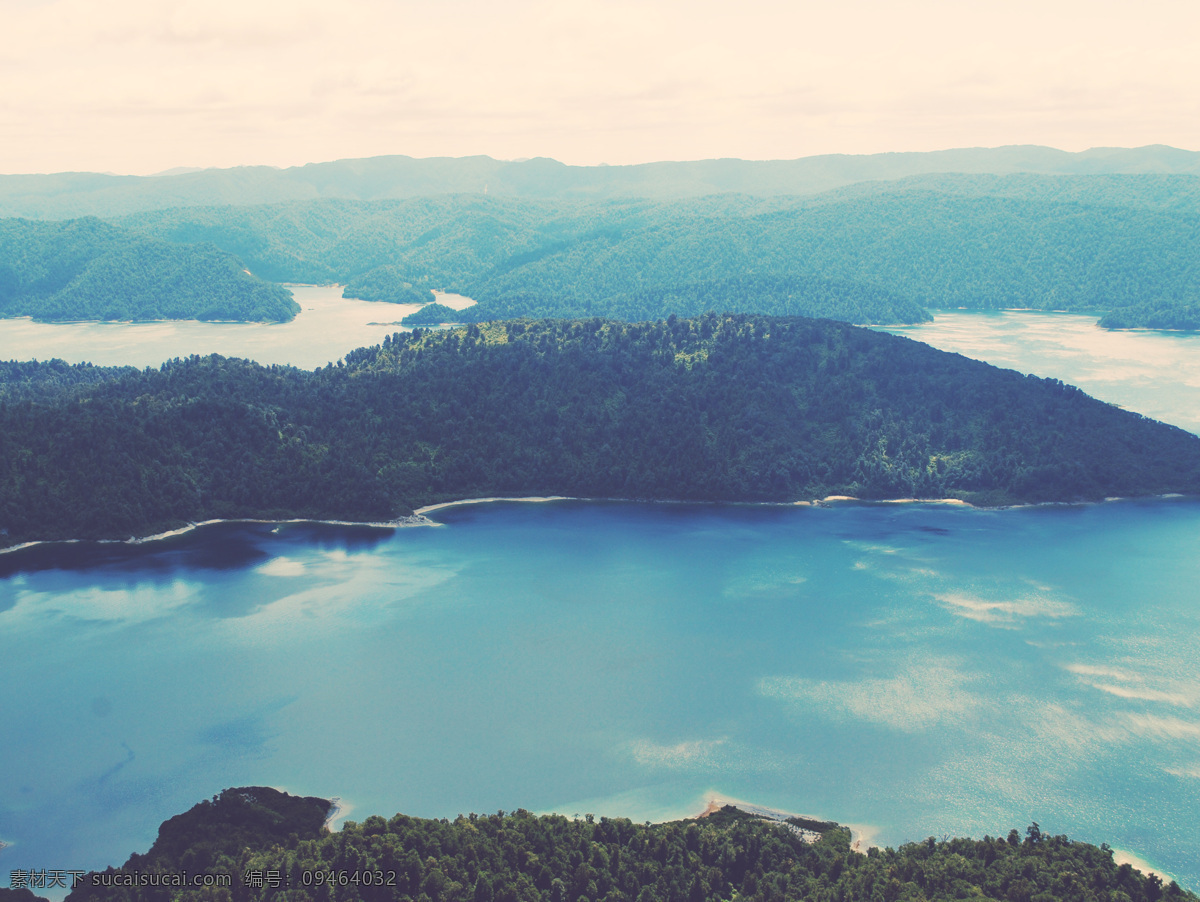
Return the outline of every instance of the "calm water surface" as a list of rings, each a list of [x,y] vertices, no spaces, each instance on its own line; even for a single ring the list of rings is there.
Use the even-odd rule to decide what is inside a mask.
[[[287,364],[310,369],[335,361],[352,349],[380,343],[386,335],[405,330],[399,321],[422,306],[414,304],[402,305],[342,298],[342,286],[290,285],[301,311],[292,322],[279,324],[172,321],[144,323],[37,323],[27,318],[0,319],[0,360],[63,359],[70,363],[90,362],[99,365],[156,366],[175,357],[212,353],[255,360],[264,364]],[[458,310],[475,302],[457,294],[439,294],[439,302]]]
[[[1095,316],[1029,311],[936,311],[933,322],[884,330],[1006,368],[1057,379],[1079,387],[1095,397],[1200,434],[1200,334],[1145,331],[1112,331],[1099,328]]]
[[[264,784],[346,800],[353,820],[373,813],[441,816],[514,807],[659,819],[693,812],[716,794],[856,824],[887,845],[931,835],[1002,833],[1035,820],[1045,829],[1130,850],[1196,890],[1200,881],[1200,501],[1164,501],[992,511],[926,506],[837,506],[822,509],[567,503],[459,507],[436,512],[441,527],[394,530],[303,525],[219,525],[144,545],[44,545],[0,556],[0,841],[0,868],[102,868],[150,846],[159,822],[230,785]],[[1076,382],[1095,395],[1200,430],[1200,346],[1193,336],[1102,332],[1083,316],[949,313],[907,334],[1002,365]],[[209,350],[313,367],[397,328],[385,326],[379,336],[319,349],[319,337],[267,344],[261,352],[217,346],[163,351],[160,358]],[[150,364],[139,326],[91,326],[73,359]],[[94,351],[111,336],[129,335],[129,358],[101,359]],[[287,327],[175,325],[283,335]],[[0,356],[68,356],[60,352],[0,350]]]
[[[820,509],[569,503],[484,505],[440,510],[441,528],[376,529],[225,524],[147,545],[40,546],[0,558],[0,679],[5,691],[0,834],[8,843],[0,867],[98,867],[148,847],[160,821],[229,785],[265,784],[348,800],[355,820],[372,813],[442,816],[519,807],[654,819],[696,811],[714,793],[865,826],[887,845],[935,834],[999,834],[1036,820],[1045,829],[1129,849],[1196,887],[1200,821],[1200,502],[1162,502],[990,511],[928,506],[851,506]]]

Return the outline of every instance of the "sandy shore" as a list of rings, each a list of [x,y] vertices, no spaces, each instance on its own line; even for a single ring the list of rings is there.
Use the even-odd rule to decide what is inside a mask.
[[[413,515],[421,516],[439,510],[458,506],[500,502],[540,503],[556,501],[574,501],[604,503],[624,503],[718,505],[764,507],[809,507],[835,503],[886,504],[931,504],[973,507],[969,502],[952,498],[925,499],[921,498],[866,499],[845,495],[831,495],[818,499],[788,502],[736,501],[706,501],[700,500],[600,498],[556,495],[552,496],[503,496],[476,498],[445,502],[421,507]]]
[[[458,506],[502,502],[543,503],[552,501],[587,500],[597,500],[595,499],[582,499],[569,496],[534,496],[506,497],[498,496],[458,500],[423,506],[414,511],[414,516],[422,517],[426,514],[434,511]]]
[[[1117,865],[1127,864],[1147,875],[1156,875],[1166,882],[1173,882],[1175,878],[1130,852],[1113,847],[1113,860]]]
[[[727,806],[731,806],[747,814],[767,820],[783,823],[792,818],[821,822],[831,822],[828,818],[776,809],[725,796],[718,793],[711,793],[705,800],[704,809],[690,817],[697,819],[704,818]],[[851,849],[864,853],[875,844],[873,840],[879,832],[878,828],[868,825],[838,824],[851,832]],[[815,840],[819,834],[791,825],[787,825],[803,838],[810,842]]]
[[[575,501],[595,503],[659,504],[767,507],[817,507],[833,504],[850,503],[868,505],[920,504],[975,508],[971,503],[955,498],[926,499],[922,498],[862,499],[854,496],[832,495],[819,499],[789,502],[715,501],[664,499],[656,500],[616,498],[595,498],[555,495],[551,496],[500,496],[462,499],[423,506],[409,516],[390,521],[352,521],[328,519],[298,518],[275,520],[252,518],[213,519],[189,524],[177,529],[142,537],[91,540],[71,539],[36,540],[0,548],[0,555],[43,544],[84,542],[139,544],[160,540],[184,534],[199,527],[223,523],[292,524],[306,523],[341,526],[361,526],[392,529],[420,526],[442,526],[425,516],[429,513],[459,506],[503,502],[540,503],[559,501]],[[1006,505],[981,509],[1000,510],[1062,506],[1083,506],[1141,500],[1175,500],[1189,497],[1177,492],[1136,498],[1112,497],[1100,501],[1050,502]]]
[[[0,549],[0,555],[44,544],[76,544],[87,541],[94,541],[99,544],[120,544],[137,545],[158,541],[188,533],[201,527],[225,523],[236,523],[274,525],[295,524],[315,524],[341,526],[361,526],[391,529],[421,526],[436,526],[441,525],[415,513],[410,516],[390,521],[354,521],[302,518],[274,520],[250,518],[214,519],[192,523],[179,528],[152,535],[122,539],[99,539],[95,540],[73,539],[52,539],[31,541]]]
[[[353,810],[353,806],[348,803],[340,797],[335,796],[330,799],[331,805],[323,826],[324,830],[330,832],[337,832],[341,826],[340,822],[345,820],[349,813]]]

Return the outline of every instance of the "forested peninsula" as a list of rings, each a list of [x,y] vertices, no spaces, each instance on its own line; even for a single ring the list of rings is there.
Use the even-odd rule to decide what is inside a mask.
[[[1175,884],[1115,863],[1111,849],[1043,833],[1037,823],[997,838],[925,840],[890,848],[852,849],[849,831],[835,824],[803,820],[765,821],[728,806],[700,819],[640,825],[623,818],[537,816],[525,810],[434,820],[404,816],[372,816],[332,834],[322,828],[330,803],[318,798],[296,798],[263,786],[228,790],[165,822],[149,852],[132,856],[122,868],[89,873],[67,897],[68,902],[400,902],[724,902],[731,899],[764,902],[870,900],[921,902],[975,898],[1036,902],[1194,902],[1198,897]],[[192,879],[206,874],[228,878],[228,887],[172,886],[184,870]]]
[[[207,243],[176,243],[124,230],[92,218],[56,222],[39,222],[20,219],[0,220],[0,317],[27,316],[43,322],[187,319],[275,322],[291,320],[300,309],[286,288],[253,277],[238,258]]]
[[[828,321],[741,315],[707,316],[632,324],[615,321],[515,321],[400,334],[313,372],[212,356],[178,359],[144,370],[49,363],[0,364],[0,535],[6,545],[37,539],[125,538],[215,518],[389,520],[431,503],[494,495],[546,495],[659,500],[793,502],[839,494],[871,499],[952,497],[987,505],[1200,492],[1200,437],[1100,402],[1063,383],[1019,375],[899,337]]]

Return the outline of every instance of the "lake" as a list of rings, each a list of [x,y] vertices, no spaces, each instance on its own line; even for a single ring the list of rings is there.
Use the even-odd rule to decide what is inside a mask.
[[[458,506],[430,514],[440,525],[396,530],[304,524],[218,524],[150,544],[45,544],[0,556],[0,683],[4,688],[0,779],[0,868],[103,868],[150,846],[160,821],[229,786],[260,784],[345,800],[351,819],[400,811],[423,817],[522,808],[659,820],[697,812],[710,797],[732,798],[854,824],[859,835],[886,845],[947,834],[996,835],[1029,825],[1126,850],[1196,890],[1200,878],[1200,501],[1164,500],[987,511],[934,505],[834,505],[819,508],[558,502]],[[1057,358],[1056,378],[1074,370],[1104,382],[1129,361],[1172,361],[1158,370],[1145,366],[1164,419],[1194,429],[1195,337],[1129,333],[1069,336],[1077,319],[1020,314],[942,314],[910,335],[984,344],[1018,368]]]
[[[175,357],[213,354],[251,359],[264,364],[286,364],[312,369],[336,360],[352,349],[381,343],[385,336],[404,330],[399,320],[423,306],[418,304],[394,304],[342,298],[342,286],[288,285],[301,310],[290,323],[215,323],[191,321],[169,321],[138,323],[37,323],[28,318],[0,319],[0,360],[62,359],[70,363],[88,362],[104,366],[156,366]],[[456,310],[476,303],[461,295],[437,292],[437,301]]]
[[[1200,334],[1143,330],[1101,330],[1094,316],[1035,311],[982,311],[938,310],[930,323],[883,329],[1001,367],[1058,379],[1080,387],[1093,396],[1200,434]]]

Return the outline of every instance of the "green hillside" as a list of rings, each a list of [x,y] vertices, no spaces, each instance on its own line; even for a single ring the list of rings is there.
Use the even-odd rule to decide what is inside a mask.
[[[238,259],[210,244],[180,244],[132,233],[92,218],[59,222],[17,220],[0,220],[0,316],[30,316],[39,321],[188,319],[206,320],[287,321],[300,309],[286,289],[251,276]]]
[[[267,206],[182,209],[145,214],[121,223],[151,236],[182,242],[209,241],[247,261],[255,272],[279,281],[347,283],[347,296],[411,301],[430,287],[458,291],[481,302],[467,316],[479,321],[517,317],[616,317],[630,321],[724,311],[826,317],[858,323],[917,322],[927,318],[926,308],[1031,308],[1095,313],[1112,327],[1200,329],[1200,178],[1193,176],[981,176],[925,177],[860,185],[816,197],[756,199],[732,195],[669,201],[549,202],[462,195],[367,203],[339,200]]]
[[[331,834],[320,829],[321,799],[298,799],[264,787],[227,790],[164,824],[148,854],[132,856],[122,868],[90,873],[68,897],[69,902],[334,902],[600,902],[766,902],[872,900],[915,902],[967,899],[1043,902],[1195,902],[1197,897],[1174,884],[1115,863],[1112,850],[1043,833],[1037,823],[997,838],[928,840],[864,852],[852,849],[850,831],[835,824],[804,824],[822,832],[802,834],[789,823],[764,821],[728,806],[702,819],[638,825],[624,818],[536,816],[525,810],[433,820],[397,815],[387,819],[374,815]],[[170,886],[185,870],[191,879],[213,874],[230,885],[215,887]]]
[[[521,321],[399,334],[315,372],[212,357],[170,361],[157,369],[105,369],[56,363],[9,363],[0,372],[0,535],[6,543],[55,538],[121,538],[214,518],[387,520],[433,502],[497,495],[565,495],[606,498],[790,502],[840,494],[866,498],[953,497],[983,504],[1075,500],[1200,491],[1200,437],[1102,403],[1063,383],[1018,375],[898,337],[827,321],[731,315],[637,324],[608,321]]]

